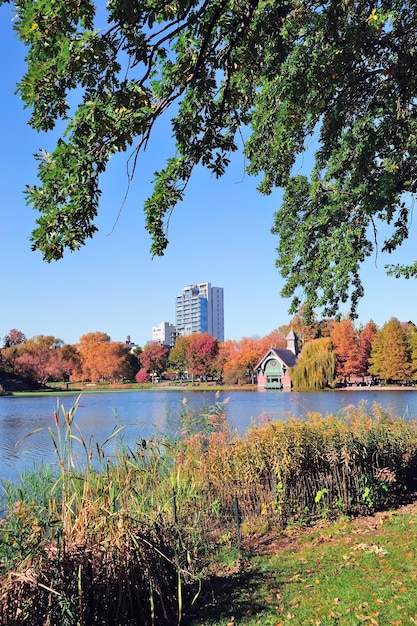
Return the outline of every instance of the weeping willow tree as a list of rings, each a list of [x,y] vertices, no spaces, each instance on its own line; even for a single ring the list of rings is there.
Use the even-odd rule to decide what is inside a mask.
[[[316,390],[331,386],[335,379],[336,357],[333,351],[330,337],[325,337],[313,341],[305,345],[296,365],[291,370],[291,379],[294,387],[301,390]]]

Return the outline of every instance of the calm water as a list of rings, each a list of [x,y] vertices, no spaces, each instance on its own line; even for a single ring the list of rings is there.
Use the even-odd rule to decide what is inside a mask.
[[[183,409],[183,398],[187,397],[188,407],[197,408],[213,405],[216,401],[215,392],[143,391],[139,392],[90,393],[82,396],[75,419],[85,439],[101,445],[118,425],[124,427],[118,438],[118,443],[122,439],[126,445],[135,446],[135,442],[148,437],[155,432],[170,432]],[[242,432],[261,415],[277,419],[290,415],[302,417],[308,410],[324,414],[336,413],[346,406],[367,402],[370,407],[376,402],[396,415],[417,420],[417,390],[382,391],[378,390],[351,390],[319,393],[253,392],[242,392],[220,393],[220,401],[228,398],[227,411],[229,422],[237,431]],[[35,462],[55,463],[56,459],[48,427],[55,428],[53,414],[58,402],[68,410],[77,398],[77,394],[60,399],[52,396],[32,397],[0,397],[0,479],[16,480],[23,471],[33,468]],[[111,455],[115,442],[106,444],[106,452]],[[41,429],[30,437],[26,436],[37,429]]]

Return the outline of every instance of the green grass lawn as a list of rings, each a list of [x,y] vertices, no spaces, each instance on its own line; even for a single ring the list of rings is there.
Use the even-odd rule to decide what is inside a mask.
[[[358,625],[388,626],[417,624],[417,504],[371,517],[352,520],[343,519],[333,524],[321,524],[310,530],[291,528],[276,536],[253,537],[246,543],[246,551],[239,565],[212,577],[192,615],[184,622],[190,626],[201,624],[216,626],[272,626],[289,625],[296,626],[311,625],[315,626]]]

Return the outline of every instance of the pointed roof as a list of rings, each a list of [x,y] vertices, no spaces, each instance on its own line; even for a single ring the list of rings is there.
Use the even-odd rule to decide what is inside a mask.
[[[271,347],[268,351],[254,368],[256,370],[261,368],[263,363],[267,360],[270,356],[278,358],[286,367],[293,367],[296,363],[297,359],[297,355],[290,350],[286,349],[274,348]]]

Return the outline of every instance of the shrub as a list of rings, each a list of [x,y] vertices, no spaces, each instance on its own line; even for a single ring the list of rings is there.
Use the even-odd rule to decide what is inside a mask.
[[[151,382],[151,378],[149,374],[146,369],[142,368],[137,373],[135,377],[136,382],[139,383],[147,383]]]

